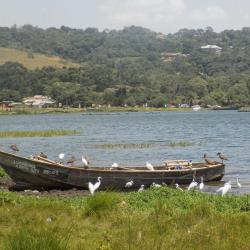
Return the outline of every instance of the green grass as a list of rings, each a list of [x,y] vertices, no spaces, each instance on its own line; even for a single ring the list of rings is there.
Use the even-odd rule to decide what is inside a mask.
[[[4,171],[2,167],[0,167],[0,178],[3,177],[7,177],[8,176],[5,171]]]
[[[37,53],[31,53],[27,51],[23,51],[12,48],[8,48],[0,47],[0,65],[10,61],[13,62],[17,62],[22,64],[29,69],[33,69],[51,66],[54,67],[60,68],[65,67],[79,67],[80,65],[61,58],[56,56],[50,56]]]
[[[140,149],[152,147],[154,145],[151,143],[130,143],[128,144],[103,144],[95,145],[96,148],[105,149]]]
[[[0,131],[0,138],[15,137],[51,137],[58,136],[75,135],[80,134],[80,132],[76,130],[41,130],[36,130],[34,131]]]
[[[194,145],[194,143],[190,141],[182,140],[184,141],[170,141],[168,144],[168,146],[173,147],[186,147]]]
[[[140,193],[134,192],[129,193],[97,192],[95,196],[91,197],[63,198],[54,198],[31,196],[24,196],[9,192],[0,191],[0,249],[143,249],[147,250],[158,249],[249,249],[250,241],[250,197],[246,195],[242,196],[234,196],[228,195],[224,197],[196,192],[183,192],[173,189],[163,187],[158,189],[153,188]],[[52,219],[51,223],[46,222],[48,217]]]

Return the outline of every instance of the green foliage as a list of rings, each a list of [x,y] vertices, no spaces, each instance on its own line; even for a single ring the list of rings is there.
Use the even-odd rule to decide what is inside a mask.
[[[3,170],[4,169],[0,167],[0,179],[2,177],[6,177],[7,176],[6,172]]]
[[[104,31],[100,32],[94,28],[89,28],[85,30],[73,29],[63,26],[59,29],[51,28],[45,30],[28,25],[22,27],[0,28],[0,46],[16,48],[26,51],[30,56],[37,52],[48,55],[58,56],[65,59],[81,63],[81,67],[54,68],[49,66],[42,69],[30,70],[20,64],[12,62],[7,62],[0,67],[0,101],[8,100],[19,101],[24,97],[37,94],[49,95],[65,106],[78,107],[79,104],[86,107],[94,105],[135,106],[141,106],[146,103],[150,106],[157,107],[163,107],[167,104],[173,104],[177,105],[181,103],[207,105],[217,105],[246,106],[250,105],[250,82],[249,77],[250,51],[249,46],[250,32],[246,27],[241,30],[228,30],[217,33],[210,28],[193,30],[183,29],[174,34],[170,34],[162,38],[156,33],[144,28],[132,26],[119,31]],[[222,47],[221,53],[213,49],[204,50],[200,47],[208,44]]]
[[[230,194],[223,197],[216,195],[197,192],[181,191],[165,187],[148,189],[143,192],[118,193],[108,192],[98,192],[92,197],[56,198],[40,196],[30,196],[4,191],[0,191],[0,207],[0,249],[110,249],[201,249],[227,249],[248,249],[250,242],[249,234],[250,226],[250,199],[249,195],[235,196]],[[51,221],[46,221],[49,216]]]
[[[99,217],[106,215],[111,212],[118,207],[119,202],[121,202],[121,199],[117,193],[105,192],[97,192],[99,193],[95,193],[95,195],[88,198],[84,209],[84,214],[88,216],[95,215]]]
[[[37,130],[31,131],[31,130],[29,131],[0,131],[0,138],[13,137],[47,137],[62,136],[71,135],[75,135],[79,134],[79,131],[73,130],[40,130],[42,131]]]

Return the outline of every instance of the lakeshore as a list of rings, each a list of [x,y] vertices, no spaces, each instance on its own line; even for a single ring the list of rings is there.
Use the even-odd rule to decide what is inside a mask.
[[[184,192],[166,187],[148,189],[143,192],[116,193],[112,192],[98,192],[93,196],[86,196],[62,197],[36,194],[32,195],[16,193],[0,190],[0,226],[1,230],[0,239],[0,249],[6,249],[140,249],[201,249],[227,249],[244,249],[248,249],[250,242],[249,232],[250,228],[250,201],[248,195],[238,196],[227,195],[224,197],[201,193],[196,191]]]

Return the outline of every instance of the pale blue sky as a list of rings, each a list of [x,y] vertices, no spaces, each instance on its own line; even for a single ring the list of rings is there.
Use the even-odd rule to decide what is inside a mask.
[[[121,29],[125,26],[135,25],[149,28],[155,31],[166,33],[175,32],[182,28],[204,28],[211,25],[217,32],[226,29],[239,29],[250,26],[250,0],[154,0],[40,0],[0,0],[0,26],[11,26],[15,24],[19,26],[26,24],[30,24],[44,28],[51,27],[59,27],[63,25],[75,28],[79,28],[96,27],[102,30],[106,28],[111,29]]]

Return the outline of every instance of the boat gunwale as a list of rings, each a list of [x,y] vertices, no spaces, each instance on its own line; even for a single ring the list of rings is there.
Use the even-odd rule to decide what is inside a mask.
[[[224,167],[226,165],[223,163],[218,163],[214,165],[208,165],[202,162],[195,162],[192,164],[204,164],[204,167],[191,168],[177,169],[172,169],[174,170],[168,169],[156,169],[152,171],[153,170],[143,169],[111,169],[111,166],[110,169],[98,169],[97,170],[98,166],[94,166],[93,168],[86,168],[74,166],[66,166],[56,162],[55,163],[42,161],[42,160],[31,159],[23,156],[20,156],[6,152],[0,150],[0,154],[8,155],[10,157],[14,157],[22,160],[26,160],[34,163],[38,163],[49,167],[54,167],[63,169],[74,170],[79,170],[85,172],[102,172],[109,173],[113,172],[118,173],[116,172],[123,173],[133,173],[137,172],[142,173],[161,173],[159,172],[167,173],[165,172],[171,173],[190,172],[194,172],[198,170],[202,170],[220,167]],[[144,167],[145,166],[136,165],[132,166],[124,166],[124,168],[140,167]],[[159,165],[161,166],[154,166],[157,167],[164,167],[164,165]],[[102,168],[106,168],[104,167],[99,167]],[[16,166],[11,166],[14,167]]]

